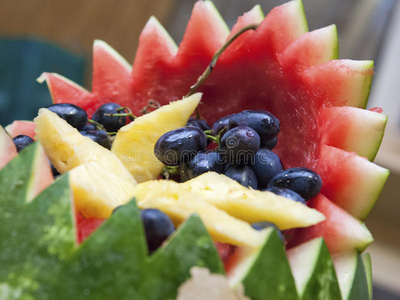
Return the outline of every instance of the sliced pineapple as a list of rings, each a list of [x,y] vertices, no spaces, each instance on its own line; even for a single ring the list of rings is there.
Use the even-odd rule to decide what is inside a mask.
[[[139,208],[157,208],[170,216],[175,225],[179,225],[193,213],[197,213],[202,220],[206,228],[214,240],[239,246],[257,247],[261,245],[264,239],[264,232],[256,231],[247,223],[231,216],[207,202],[198,194],[192,193],[185,189],[183,185],[172,181],[162,180],[158,181],[148,181],[137,185],[134,190],[134,194],[137,200]]]
[[[281,230],[299,227],[306,227],[317,224],[325,219],[325,216],[316,210],[308,207],[305,205],[267,191],[263,192],[246,188],[235,181],[223,175],[212,172],[208,172],[182,184],[187,190],[200,195],[209,203],[235,217],[250,223],[265,221],[271,222],[278,226]]]
[[[161,136],[169,131],[177,129],[185,126],[188,120],[193,113],[199,103],[202,95],[198,93],[187,98],[173,102],[138,118],[133,122],[121,128],[116,135],[112,148],[112,152],[117,155],[138,182],[142,182],[157,178],[161,172],[163,165],[154,154],[154,145]]]
[[[135,185],[130,181],[123,180],[118,176],[110,172],[96,162],[89,162],[72,169],[69,173],[69,179],[74,198],[75,206],[78,212],[80,212],[84,217],[89,218],[93,217],[98,218],[106,218],[110,217],[113,210],[117,206],[125,204],[132,199]]]
[[[47,155],[57,170],[61,173],[66,172],[80,165],[88,162],[95,161],[110,172],[115,174],[122,179],[136,184],[136,181],[122,163],[112,152],[101,146],[89,138],[80,134],[79,131],[70,125],[56,114],[47,109],[39,109],[39,114],[34,120],[36,127],[36,138],[43,146]]]

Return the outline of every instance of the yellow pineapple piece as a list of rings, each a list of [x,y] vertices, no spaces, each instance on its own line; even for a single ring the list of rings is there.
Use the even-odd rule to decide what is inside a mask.
[[[263,221],[271,222],[278,226],[281,230],[299,227],[306,227],[317,224],[325,219],[325,216],[316,210],[308,207],[305,205],[267,191],[261,191],[249,189],[224,175],[221,175],[214,172],[208,172],[186,182],[181,184],[186,189],[192,193],[201,195],[203,199],[218,208],[239,219],[252,223]]]
[[[264,232],[255,230],[247,223],[233,217],[205,201],[199,194],[192,193],[186,190],[183,185],[172,181],[162,180],[158,181],[148,181],[137,185],[134,190],[134,194],[137,200],[138,206],[143,209],[146,208],[157,208],[170,216],[175,225],[179,225],[193,213],[197,213],[203,222],[207,230],[214,240],[239,246],[258,247],[261,245],[264,239]]]
[[[145,115],[139,117],[133,122],[121,128],[116,135],[111,151],[120,159],[138,182],[142,182],[157,178],[161,172],[164,165],[158,160],[154,154],[154,146],[158,139],[164,134],[168,132],[185,126],[188,120],[193,113],[201,99],[201,94],[197,93],[187,98],[173,102]]]
[[[74,199],[76,209],[85,217],[89,218],[93,217],[98,218],[107,218],[111,216],[111,214],[115,207],[125,204],[133,198],[133,192],[135,185],[130,181],[123,180],[115,174],[108,171],[96,162],[90,162],[81,165],[73,169],[69,173],[69,179]]]
[[[66,172],[84,163],[95,161],[108,171],[115,174],[124,180],[135,183],[136,181],[122,163],[112,152],[101,146],[89,138],[80,134],[79,131],[70,125],[56,114],[44,108],[39,110],[39,114],[34,120],[36,127],[36,138],[43,146],[47,155],[57,170],[61,173]]]

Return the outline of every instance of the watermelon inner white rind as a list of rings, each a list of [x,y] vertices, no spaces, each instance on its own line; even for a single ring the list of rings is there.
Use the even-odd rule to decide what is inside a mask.
[[[342,298],[346,300],[350,300],[367,299],[369,296],[369,291],[368,284],[363,262],[360,256],[356,250],[350,250],[333,256],[333,260],[340,286]]]
[[[364,268],[366,273],[368,288],[369,296],[369,300],[372,300],[373,296],[373,291],[372,272],[372,268],[371,255],[368,253],[364,253],[361,255],[362,261],[363,259]]]
[[[287,254],[298,292],[301,299],[340,299],[340,293],[338,284],[331,257],[325,244],[322,238],[317,238],[310,241],[288,251]]]
[[[366,157],[371,161],[373,161],[379,149],[384,133],[387,121],[387,116],[383,114],[367,110],[351,107],[333,107],[322,110],[320,117],[320,125],[322,128],[322,143],[327,145],[336,147],[349,152],[356,152],[359,156]]]
[[[293,276],[294,277],[299,295],[303,295],[304,291],[307,286],[307,283],[311,276],[317,262],[320,250],[321,239],[318,238],[311,241],[289,250],[287,253]]]

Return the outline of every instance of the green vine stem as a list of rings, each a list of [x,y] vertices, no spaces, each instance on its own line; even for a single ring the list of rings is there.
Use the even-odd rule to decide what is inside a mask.
[[[178,175],[179,173],[179,166],[164,166],[162,171],[162,175],[163,175],[165,179],[169,180],[171,175]]]
[[[201,86],[211,73],[215,67],[217,61],[221,55],[229,46],[235,39],[245,32],[249,30],[253,30],[257,29],[258,25],[259,24],[252,24],[244,27],[234,34],[214,55],[210,63],[206,69],[203,73],[198,79],[196,83],[190,87],[190,91],[187,93],[185,97],[188,97],[194,94],[200,86]],[[199,114],[196,107],[196,112],[198,116]]]
[[[88,122],[92,124],[96,125],[97,130],[101,130],[106,131],[106,130],[103,125],[93,120],[89,119],[88,118]]]
[[[123,116],[127,117],[132,121],[134,121],[137,117],[134,115],[129,107],[121,107],[115,110],[118,112],[121,112],[125,110],[129,112],[125,113],[113,113],[105,114],[105,116],[116,117],[114,116],[120,117],[118,116]]]
[[[154,100],[149,100],[148,103],[148,105],[143,108],[140,112],[143,114],[145,114],[150,113],[149,108],[153,108],[155,110],[161,107],[161,104],[158,102]]]

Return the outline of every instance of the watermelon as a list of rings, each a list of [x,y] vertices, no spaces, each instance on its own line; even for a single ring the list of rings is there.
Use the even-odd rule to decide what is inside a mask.
[[[0,169],[1,169],[13,158],[17,155],[17,151],[15,146],[11,138],[4,129],[0,125]]]
[[[264,19],[258,6],[239,18],[231,33],[211,2],[201,1],[196,3],[179,49],[160,23],[152,16],[140,35],[139,43],[132,69],[107,43],[95,41],[93,51],[93,83],[92,92],[87,91],[58,74],[44,73],[39,80],[47,82],[55,103],[71,102],[85,108],[90,116],[103,103],[113,101],[129,107],[136,114],[153,99],[164,105],[184,96],[210,62],[214,54],[232,34],[249,24],[259,24],[258,29],[245,32],[224,51],[211,74],[198,90],[204,94],[199,109],[202,117],[211,123],[220,117],[247,109],[261,109],[271,111],[281,121],[281,131],[278,144],[274,150],[279,156],[285,168],[302,166],[316,170],[324,180],[322,193],[357,218],[364,220],[374,205],[388,176],[387,170],[365,161],[361,157],[373,160],[381,142],[387,118],[378,112],[365,110],[374,71],[372,61],[338,60],[337,28],[333,25],[309,32],[301,1],[295,0],[274,8]]]
[[[34,163],[32,167],[29,171],[33,176],[32,177],[29,185],[26,190],[26,201],[30,201],[33,199],[51,184],[54,180],[49,161],[42,147],[38,144],[34,159]],[[0,170],[4,167],[14,158],[18,155],[16,148],[13,141],[3,128],[0,125]],[[0,178],[0,180],[5,180],[5,178]]]
[[[35,140],[35,129],[36,125],[31,121],[30,121],[17,120],[5,127],[5,129],[9,135],[13,138],[16,136],[21,135],[25,135],[30,137]]]
[[[324,214],[326,218],[326,220],[318,224],[305,228],[299,228],[287,233],[292,237],[288,239],[287,247],[291,248],[318,237],[323,237],[331,253],[337,253],[350,250],[356,248],[361,252],[374,240],[371,234],[362,222],[355,218],[324,196],[320,194],[316,197],[308,202],[309,206],[316,209]]]
[[[24,150],[4,167],[0,172],[0,191],[3,196],[0,202],[0,210],[4,212],[1,220],[6,220],[1,227],[0,252],[0,298],[5,299],[157,299],[175,299],[182,284],[189,278],[194,266],[205,268],[213,274],[223,274],[224,270],[214,244],[198,216],[192,215],[153,255],[147,256],[144,230],[140,218],[140,212],[134,200],[119,209],[107,220],[84,219],[75,213],[67,175],[63,175],[32,201],[26,201],[26,192],[35,175],[25,170],[33,168],[40,145],[35,143]],[[282,241],[273,228],[263,231],[261,245],[258,249],[244,248],[232,248],[226,245],[216,244],[220,251],[231,252],[238,258],[224,280],[229,282],[236,287],[243,286],[245,295],[253,300],[262,299],[267,295],[272,299],[299,299],[299,295],[311,295],[315,300],[338,299],[337,281],[344,295],[356,296],[369,294],[369,286],[363,265],[367,266],[368,260],[355,255],[341,254],[333,257],[338,274],[344,274],[343,278],[337,278],[333,270],[332,260],[322,239],[316,239],[286,253]],[[299,282],[299,274],[307,274],[305,289]],[[305,257],[310,264],[304,267],[300,259]],[[76,230],[80,238],[85,238],[76,243]],[[299,260],[294,264],[293,251]]]
[[[235,40],[221,55],[211,74],[198,90],[203,93],[202,102],[199,106],[200,115],[211,123],[220,117],[247,109],[261,109],[270,111],[282,121],[278,145],[274,150],[279,156],[285,168],[308,167],[318,172],[323,179],[322,192],[307,204],[324,214],[327,220],[311,227],[290,230],[286,247],[293,248],[321,237],[315,247],[304,247],[315,267],[309,273],[313,279],[322,269],[319,262],[328,266],[328,272],[333,276],[328,252],[338,255],[347,251],[363,251],[373,239],[363,222],[372,208],[388,176],[388,171],[372,163],[380,145],[387,119],[378,109],[365,110],[374,71],[372,61],[338,60],[337,31],[334,25],[309,32],[301,0],[295,0],[274,8],[264,19],[260,8],[256,7],[241,17],[230,33],[211,1],[200,1],[196,3],[182,42],[178,48],[160,23],[152,16],[142,32],[132,68],[115,50],[102,41],[95,41],[93,51],[93,80],[92,91],[88,91],[58,74],[44,72],[38,80],[47,83],[54,103],[72,103],[84,108],[90,117],[101,104],[115,102],[128,107],[138,116],[151,99],[163,105],[185,96],[210,62],[215,52],[236,32],[248,24],[259,24],[257,29],[248,31]],[[36,270],[43,265],[41,261],[26,273],[10,264],[4,266],[30,279],[28,285],[22,287],[23,282],[11,282],[12,291],[28,290],[28,295],[61,295],[72,298],[88,290],[94,297],[101,298],[111,290],[117,296],[156,298],[157,287],[168,287],[168,297],[175,297],[177,285],[189,277],[189,266],[202,265],[214,272],[222,272],[220,259],[216,259],[215,248],[198,217],[192,217],[187,225],[170,242],[173,246],[163,248],[148,259],[144,254],[143,233],[137,218],[137,207],[133,202],[94,231],[102,220],[80,220],[78,232],[80,242],[92,232],[77,250],[71,250],[68,237],[69,257],[62,246],[47,247],[48,238],[37,240],[45,246],[41,255],[55,261],[54,249],[61,250],[60,258],[70,257],[67,261],[57,261],[56,270],[69,289],[60,291],[51,276],[38,275]],[[261,247],[248,253],[241,247],[223,257],[229,267],[231,259],[240,258],[228,271],[236,283],[243,283],[249,296],[261,300],[266,291],[275,299],[298,298],[298,292],[308,291],[296,283],[285,253],[284,246],[275,233],[268,231]],[[21,163],[19,155],[1,175],[18,173]],[[357,257],[355,281],[365,290],[369,284],[366,280],[357,278],[362,269]],[[63,178],[53,183],[64,191],[64,205],[68,194],[68,189]],[[138,275],[143,274],[148,281],[138,289],[134,288]],[[127,280],[117,280],[112,274],[130,274]],[[30,240],[30,257],[36,256],[34,242]],[[47,228],[61,230],[52,218]],[[338,279],[340,289],[348,289],[349,285]],[[0,285],[9,279],[0,271]],[[279,275],[273,278],[271,270],[279,267]],[[32,215],[49,212],[46,206]],[[68,234],[71,230],[69,216],[60,216],[68,219]],[[263,285],[264,278],[271,278],[271,282]],[[23,177],[24,186],[32,179]],[[144,266],[149,266],[152,271],[143,271]],[[33,206],[27,206],[28,216]],[[175,272],[178,262],[181,269]],[[108,267],[102,272],[102,266]]]

